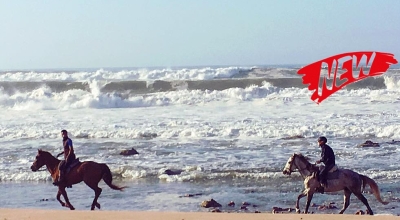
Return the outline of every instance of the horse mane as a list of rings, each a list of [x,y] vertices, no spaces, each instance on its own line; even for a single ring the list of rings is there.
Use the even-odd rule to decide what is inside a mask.
[[[39,150],[38,148],[38,153],[46,153],[48,151],[45,151],[40,148]]]
[[[308,166],[310,168],[310,172],[315,172],[319,170],[318,166],[317,166],[309,161],[312,159],[308,157],[303,155],[304,154],[299,153],[295,153],[294,155],[298,156],[300,160],[302,160],[308,163],[307,168]]]
[[[297,156],[302,159],[310,163],[311,158],[308,157],[303,155],[302,153],[296,153]]]
[[[48,154],[54,157],[50,152],[42,150],[43,149],[38,149],[38,153],[41,154],[41,153]]]

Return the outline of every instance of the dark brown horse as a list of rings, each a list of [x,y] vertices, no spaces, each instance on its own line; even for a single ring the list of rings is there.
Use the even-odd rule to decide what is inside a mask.
[[[56,197],[60,204],[73,210],[75,209],[69,201],[65,188],[68,186],[73,185],[79,183],[83,181],[95,192],[95,196],[93,202],[91,206],[91,210],[94,210],[96,207],[100,209],[100,205],[97,201],[102,191],[102,189],[98,187],[98,184],[102,178],[106,184],[112,189],[122,191],[125,187],[120,187],[112,184],[112,176],[111,172],[109,168],[106,164],[102,163],[98,163],[91,161],[81,162],[75,166],[65,175],[66,179],[65,183],[61,183],[58,187],[58,192]],[[47,170],[50,172],[53,181],[57,179],[59,174],[59,170],[58,168],[60,161],[56,157],[52,156],[49,152],[38,150],[38,153],[30,169],[35,172],[43,166],[46,165]],[[61,194],[65,198],[65,204],[60,198]]]
[[[350,203],[350,197],[352,193],[366,206],[370,215],[374,215],[366,198],[361,194],[366,185],[370,186],[372,192],[378,201],[385,205],[389,203],[381,200],[379,188],[374,180],[366,176],[360,174],[348,169],[339,169],[336,171],[337,178],[333,179],[328,179],[328,187],[324,188],[324,192],[334,192],[344,190],[344,204],[342,210],[338,213],[343,214],[349,205]],[[307,195],[307,199],[305,213],[307,213],[313,196],[320,184],[316,177],[316,173],[319,169],[319,167],[310,163],[306,157],[301,154],[293,154],[288,160],[283,170],[283,174],[289,175],[297,169],[300,173],[304,180],[304,190],[298,197],[296,204],[296,212],[300,213],[299,200]]]

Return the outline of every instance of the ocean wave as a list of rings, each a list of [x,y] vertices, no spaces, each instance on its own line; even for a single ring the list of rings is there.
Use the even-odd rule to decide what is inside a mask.
[[[36,110],[77,109],[93,108],[97,109],[110,108],[135,108],[155,106],[182,105],[197,105],[211,102],[250,101],[265,99],[279,99],[290,101],[303,97],[310,97],[311,93],[300,79],[259,79],[237,80],[233,79],[227,80],[197,81],[186,81],[172,82],[160,81],[152,83],[133,81],[135,82],[105,83],[97,80],[87,83],[59,84],[44,83],[12,82],[0,83],[0,108],[19,110],[36,109]],[[334,94],[349,97],[367,97],[378,102],[385,101],[386,96],[388,101],[397,102],[394,98],[399,91],[400,77],[394,76],[386,76],[382,78],[369,78],[350,85]]]
[[[232,66],[228,67],[179,68],[179,69],[166,68],[162,69],[127,69],[109,70],[105,69],[91,70],[67,71],[60,70],[54,71],[0,71],[0,82],[46,82],[59,83],[61,82],[68,83],[97,81],[112,82],[137,81],[149,82],[158,81],[198,81],[220,79],[227,79],[266,78],[278,79],[289,78],[302,78],[297,72],[300,68],[266,67],[247,67]],[[400,69],[389,69],[384,76],[399,75]],[[327,75],[326,70],[322,70],[321,73]]]
[[[238,67],[232,66],[232,67],[210,68],[212,67],[196,68],[168,69],[144,69],[122,70],[114,71],[102,69],[91,71],[61,71],[51,72],[23,71],[6,71],[0,72],[0,81],[7,82],[46,82],[50,81],[57,82],[80,82],[97,80],[100,81],[131,81],[136,80],[147,81],[162,80],[166,81],[177,80],[206,80],[224,78],[230,78],[236,75],[240,75],[244,74],[252,69],[251,67]]]
[[[131,95],[173,91],[184,90],[215,90],[219,91],[231,88],[245,88],[254,85],[261,86],[266,82],[276,87],[283,88],[307,88],[309,85],[304,85],[302,78],[280,78],[260,77],[258,78],[235,78],[225,79],[203,80],[179,80],[167,81],[163,80],[147,81],[142,81],[138,80],[132,81],[116,81],[88,80],[84,82],[64,82],[60,81],[38,82],[33,82],[27,81],[23,82],[5,81],[0,82],[0,88],[1,92],[10,95],[17,93],[22,93],[31,92],[45,87],[56,93],[64,92],[74,90],[80,90],[90,92],[93,88],[93,84],[97,84],[99,91],[103,93],[118,93]],[[369,78],[348,85],[342,89],[349,90],[353,90],[369,88],[373,90],[382,89],[397,90],[400,86],[400,75],[393,75],[389,76]],[[327,80],[329,86],[332,80]]]
[[[93,127],[93,122],[103,117],[99,115],[92,117],[83,113],[72,119],[79,122],[79,126],[73,125],[68,130],[73,138],[81,139],[94,138],[108,140],[144,140],[152,138],[156,141],[179,140],[215,139],[258,140],[293,137],[314,138],[324,135],[330,138],[359,138],[368,139],[373,138],[400,139],[400,125],[398,124],[399,112],[393,112],[389,114],[332,115],[325,116],[317,113],[312,113],[319,121],[313,121],[307,113],[289,117],[282,116],[278,118],[270,116],[268,120],[255,118],[221,121],[209,115],[205,116],[216,122],[204,121],[191,121],[172,119],[158,120],[153,122],[147,121],[143,126],[139,120],[134,123],[128,123],[133,119],[128,115],[122,115],[110,112],[105,112],[106,117],[102,119],[101,126]],[[0,137],[4,140],[15,140],[24,139],[28,140],[45,139],[53,139],[58,134],[53,131],[66,125],[54,121],[49,124],[49,120],[56,118],[64,112],[55,112],[51,114],[37,115],[38,120],[28,119],[20,119],[21,122],[9,120],[0,125]],[[269,110],[269,114],[275,114],[280,110]],[[119,121],[118,123],[108,120],[107,118]],[[136,116],[143,117],[143,112]],[[27,124],[26,120],[33,121]]]
[[[281,170],[273,172],[271,171],[250,172],[245,170],[241,171],[223,171],[211,173],[198,170],[184,171],[175,175],[170,175],[163,173],[158,173],[157,171],[141,170],[124,170],[121,174],[121,168],[111,166],[111,170],[113,178],[127,181],[141,179],[158,179],[167,182],[183,182],[219,180],[225,179],[226,181],[237,179],[252,179],[256,180],[269,179],[286,179],[288,176],[283,175]],[[0,182],[11,181],[46,181],[51,182],[53,181],[49,173],[45,170],[37,172],[29,171],[31,170],[15,172],[11,171],[0,171]],[[358,172],[361,174],[366,175],[374,179],[386,179],[390,180],[399,178],[398,170],[388,170],[390,171],[372,172]],[[291,177],[297,180],[301,180],[300,173],[294,172]]]
[[[54,92],[49,87],[44,86],[29,92],[17,92],[11,95],[0,90],[0,106],[17,110],[36,109],[69,109],[92,108],[130,108],[156,106],[161,106],[177,104],[181,104],[190,105],[204,103],[215,101],[226,101],[233,100],[246,101],[260,98],[264,98],[270,94],[278,92],[282,90],[267,83],[261,86],[252,85],[246,88],[230,88],[222,91],[212,90],[181,90],[169,92],[162,92],[143,95],[132,95],[114,92],[110,93],[103,93],[98,82],[94,82],[88,85],[90,92],[88,91],[77,89],[68,90],[60,93]]]

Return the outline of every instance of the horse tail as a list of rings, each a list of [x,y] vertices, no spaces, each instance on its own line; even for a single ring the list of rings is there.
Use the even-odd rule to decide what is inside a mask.
[[[362,178],[363,186],[363,191],[366,185],[369,185],[372,191],[372,192],[378,201],[385,205],[386,205],[390,202],[386,202],[381,199],[380,192],[379,188],[376,182],[372,179],[366,176],[360,174],[361,180]]]
[[[106,164],[100,164],[102,171],[102,178],[103,180],[111,189],[123,191],[124,188],[128,188],[126,187],[120,187],[113,184],[112,183],[112,176],[111,172],[109,168]]]

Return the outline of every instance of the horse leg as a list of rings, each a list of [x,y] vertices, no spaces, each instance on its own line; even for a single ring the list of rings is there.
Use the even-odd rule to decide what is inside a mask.
[[[59,192],[60,190],[65,200],[66,204],[66,206],[70,208],[70,210],[75,210],[75,209],[69,201],[65,188],[65,186],[61,187],[59,187]]]
[[[97,201],[102,191],[102,189],[98,187],[92,190],[96,191],[95,192],[95,197],[91,206],[91,210],[94,210],[95,208],[95,206],[100,209],[100,205]]]
[[[64,208],[66,204],[60,199],[62,193],[59,189],[56,197],[57,199]]]
[[[100,205],[97,201],[102,191],[102,189],[98,187],[98,184],[92,183],[88,181],[85,180],[86,185],[87,185],[92,189],[94,190],[95,194],[95,196],[91,206],[91,210],[94,210],[96,206],[99,210],[100,209]]]
[[[300,199],[306,196],[307,194],[305,189],[301,194],[299,194],[297,199],[295,209],[296,207],[296,212],[299,213],[300,213],[299,203]]]
[[[309,207],[312,199],[313,197],[314,192],[309,192],[311,191],[310,189],[307,193],[307,199],[305,211],[304,213],[307,214],[308,212]]]
[[[344,191],[344,203],[343,207],[339,213],[339,214],[343,214],[344,212],[348,207],[350,203],[350,197],[352,193],[349,189],[345,188]]]
[[[95,206],[96,206],[99,210],[101,206],[100,205],[97,201]]]
[[[354,193],[357,198],[362,201],[367,208],[367,209],[369,213],[367,214],[373,215],[373,212],[368,203],[367,199],[363,196],[361,192],[359,193]]]
[[[95,193],[95,197],[92,204],[91,209],[92,210],[96,209],[95,208],[95,206],[100,209],[100,205],[97,201],[102,191],[102,189],[98,187],[95,190],[94,188]]]

